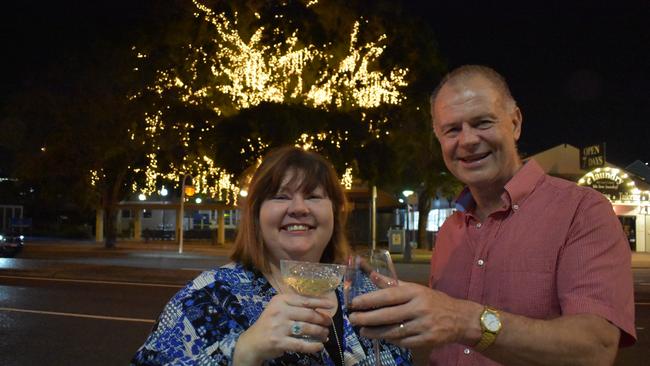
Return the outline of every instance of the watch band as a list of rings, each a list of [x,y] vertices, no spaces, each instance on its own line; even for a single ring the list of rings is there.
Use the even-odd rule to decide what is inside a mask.
[[[479,319],[482,331],[481,337],[479,341],[474,347],[474,349],[480,352],[485,350],[494,343],[501,328],[501,320],[498,311],[486,305]],[[495,318],[498,324],[496,330],[490,330],[488,325],[486,323],[486,318],[489,317]]]
[[[496,334],[488,331],[484,330],[481,337],[479,341],[474,347],[474,349],[480,352],[481,352],[487,349],[496,339]]]

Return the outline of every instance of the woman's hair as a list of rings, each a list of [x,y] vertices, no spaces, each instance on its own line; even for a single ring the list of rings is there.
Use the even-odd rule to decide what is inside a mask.
[[[246,267],[266,271],[270,270],[268,259],[269,255],[263,241],[259,219],[260,209],[263,202],[277,193],[287,173],[293,172],[289,185],[296,183],[301,184],[296,188],[304,193],[310,193],[321,185],[325,193],[332,203],[334,223],[332,235],[321,257],[320,261],[324,263],[345,263],[350,250],[345,234],[346,210],[346,198],[336,172],[330,163],[319,154],[291,146],[287,146],[273,150],[264,157],[260,165],[255,172],[248,188],[248,194],[243,204],[240,223],[231,259],[240,262]]]

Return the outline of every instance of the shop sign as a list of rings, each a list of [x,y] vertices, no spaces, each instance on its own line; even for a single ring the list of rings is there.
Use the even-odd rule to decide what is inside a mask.
[[[619,169],[607,168],[598,168],[588,173],[578,181],[580,185],[589,186],[603,194],[611,201],[641,201],[639,191],[635,189],[634,182],[630,179],[626,173],[622,173]]]
[[[585,147],[580,149],[580,167],[582,170],[586,170],[604,166],[605,164],[605,143],[598,144]]]

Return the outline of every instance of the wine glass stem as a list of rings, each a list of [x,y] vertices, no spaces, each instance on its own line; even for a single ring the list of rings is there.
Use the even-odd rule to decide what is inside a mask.
[[[375,357],[375,365],[377,366],[381,366],[380,352],[379,341],[380,340],[374,339],[373,341],[373,345]]]

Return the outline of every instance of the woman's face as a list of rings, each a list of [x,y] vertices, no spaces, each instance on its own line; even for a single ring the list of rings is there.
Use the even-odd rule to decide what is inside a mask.
[[[264,201],[260,207],[259,221],[264,244],[271,255],[270,261],[278,266],[280,259],[288,259],[318,262],[333,233],[334,217],[332,203],[321,185],[311,192],[302,192],[297,190],[302,180],[297,178],[292,185],[288,185],[296,171],[289,171],[285,176],[277,193]]]

